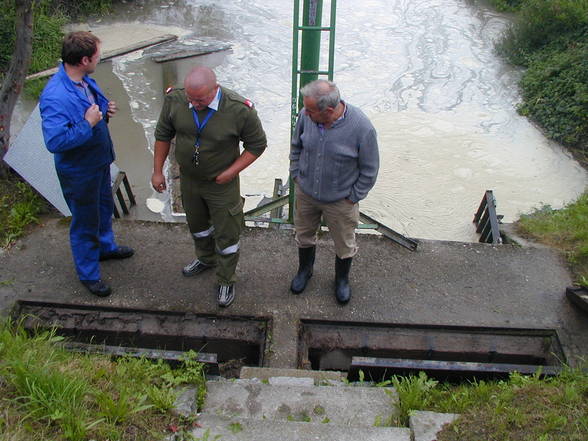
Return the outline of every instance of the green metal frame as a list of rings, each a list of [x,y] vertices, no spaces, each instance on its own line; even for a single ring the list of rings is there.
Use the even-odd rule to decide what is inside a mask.
[[[331,0],[331,5],[329,26],[322,26],[323,0],[304,0],[302,21],[300,25],[300,0],[294,0],[293,29],[292,69],[291,82],[292,87],[291,100],[291,138],[294,132],[299,111],[303,105],[299,90],[308,83],[317,79],[319,75],[326,75],[331,82],[334,75],[334,51],[336,19],[336,0]],[[324,31],[329,33],[328,69],[325,71],[319,70],[320,62],[321,35]],[[295,193],[290,190],[288,217],[289,223],[293,224],[295,208]],[[288,188],[293,189],[295,184],[290,176]],[[299,51],[299,40],[301,36],[301,42]],[[300,52],[300,60],[298,55]]]
[[[292,88],[291,97],[291,138],[294,131],[299,111],[302,107],[302,100],[298,91],[306,84],[318,78],[319,75],[326,75],[332,82],[334,71],[334,60],[336,13],[336,0],[331,0],[331,5],[329,26],[322,26],[323,0],[294,0],[293,26],[292,67],[291,84]],[[295,195],[291,190],[287,196],[280,197],[279,191],[275,188],[272,202],[255,208],[246,212],[244,217],[248,221],[254,221],[294,225]],[[327,31],[329,35],[329,54],[327,70],[319,70],[321,42],[321,35]],[[285,205],[288,204],[288,219],[274,218],[260,218],[259,215]],[[294,189],[294,183],[289,176],[288,189]],[[300,11],[302,2],[303,3],[302,24]]]
[[[327,76],[329,81],[333,81],[336,14],[336,0],[331,0],[329,26],[322,26],[323,0],[298,0],[294,0],[293,28],[291,114],[291,138],[294,132],[299,111],[302,107],[302,101],[299,91],[306,84],[318,78],[319,75]],[[245,220],[293,226],[294,221],[295,199],[294,185],[293,180],[289,176],[288,186],[289,194],[284,196],[280,194],[281,185],[274,185],[273,201],[245,212]],[[363,223],[358,226],[359,229],[374,229],[400,245],[413,251],[417,249],[417,242],[400,234],[361,212],[360,219]],[[327,70],[320,70],[321,35],[327,31],[329,35],[329,43],[328,66]],[[279,216],[281,208],[288,203],[288,219],[284,219]],[[300,22],[300,2],[303,1],[302,24]],[[271,211],[271,217],[267,218],[260,215]]]

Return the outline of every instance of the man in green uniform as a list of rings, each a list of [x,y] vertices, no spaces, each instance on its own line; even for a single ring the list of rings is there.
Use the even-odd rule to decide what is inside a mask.
[[[220,306],[229,306],[235,298],[235,272],[239,255],[239,236],[244,224],[243,201],[240,194],[239,173],[257,159],[267,147],[266,136],[252,103],[231,90],[220,86],[213,71],[205,67],[194,67],[185,78],[184,89],[174,89],[167,94],[155,131],[153,186],[156,191],[161,192],[167,188],[162,168],[169,152],[171,139],[176,138],[175,154],[180,170],[182,200],[191,234],[194,240],[197,258],[182,269],[183,276],[194,276],[211,267],[217,266],[218,288],[218,302]],[[244,149],[240,155],[239,145],[241,141]]]

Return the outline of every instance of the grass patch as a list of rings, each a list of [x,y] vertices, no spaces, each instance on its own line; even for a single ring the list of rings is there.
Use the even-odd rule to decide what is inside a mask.
[[[576,201],[559,210],[555,210],[548,206],[544,206],[529,214],[522,215],[516,223],[517,231],[524,236],[560,250],[564,253],[571,267],[572,272],[577,282],[585,284],[588,280],[588,191],[579,197]]]
[[[532,376],[523,376],[514,372],[507,380],[491,381],[475,381],[460,385],[439,383],[429,378],[422,372],[417,376],[401,377],[395,376],[387,383],[392,383],[397,389],[400,402],[398,410],[401,416],[399,422],[405,423],[412,410],[424,410],[462,414],[460,418],[450,425],[446,426],[437,436],[437,441],[581,441],[588,439],[588,374],[584,369],[566,367],[558,377],[542,378],[538,375]]]
[[[114,361],[106,356],[73,354],[65,351],[58,344],[62,339],[53,331],[40,331],[31,336],[14,323],[4,323],[0,328],[0,441],[71,441],[91,439],[121,441],[143,439],[154,440],[163,439],[169,427],[181,437],[192,425],[192,421],[172,415],[169,411],[173,406],[176,387],[185,384],[196,384],[198,388],[198,398],[201,405],[205,395],[204,365],[195,361],[195,353],[189,353],[178,368],[174,369],[162,361],[152,362],[145,359],[123,358]]]
[[[17,239],[23,235],[29,225],[38,223],[39,219],[39,215],[47,209],[47,205],[43,198],[36,193],[31,186],[15,177],[0,180],[0,246],[4,247],[8,247]]]

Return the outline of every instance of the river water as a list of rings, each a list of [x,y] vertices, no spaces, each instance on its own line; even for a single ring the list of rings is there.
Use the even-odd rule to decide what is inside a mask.
[[[588,175],[560,146],[547,140],[528,120],[518,115],[515,108],[520,99],[516,85],[520,73],[495,55],[492,47],[508,23],[508,18],[473,0],[338,0],[334,79],[346,101],[360,107],[371,119],[378,131],[381,159],[378,183],[360,207],[366,213],[409,237],[465,241],[477,241],[472,219],[486,189],[494,190],[498,213],[504,215],[506,223],[516,220],[518,215],[546,203],[557,208],[576,198],[586,187]],[[149,184],[152,160],[153,134],[165,87],[173,83],[180,85],[185,74],[194,64],[206,65],[214,69],[220,82],[254,101],[268,136],[269,147],[259,160],[242,173],[242,192],[248,196],[246,208],[254,207],[262,194],[271,195],[275,178],[287,179],[289,152],[292,1],[230,0],[219,2],[203,0],[152,1],[146,0],[119,5],[114,18],[90,25],[135,22],[182,35],[195,33],[198,38],[231,44],[231,50],[157,65],[139,51],[101,65],[95,76],[122,108],[110,126],[117,146],[119,167],[128,172],[140,205],[132,215],[140,219],[162,219],[145,208],[145,200],[154,194]]]

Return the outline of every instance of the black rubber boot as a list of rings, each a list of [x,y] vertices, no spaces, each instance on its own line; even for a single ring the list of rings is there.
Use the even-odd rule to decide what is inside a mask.
[[[313,267],[315,259],[316,246],[305,248],[298,248],[299,258],[299,268],[297,273],[291,283],[291,291],[295,294],[299,294],[303,292],[313,273]]]
[[[351,295],[351,290],[349,284],[349,273],[352,261],[352,258],[341,259],[336,255],[335,274],[335,294],[337,301],[341,304],[345,304],[349,302]]]

